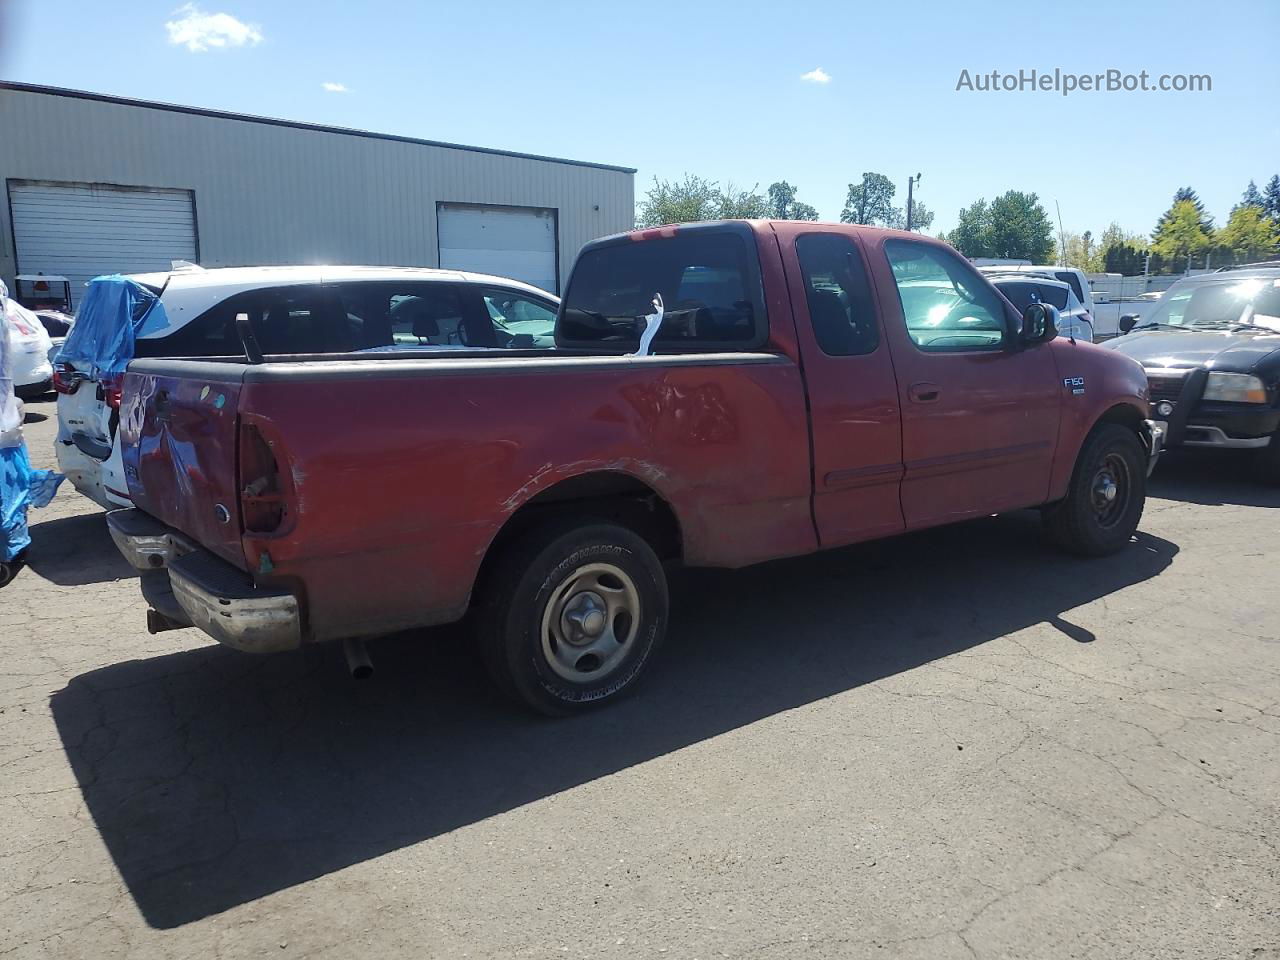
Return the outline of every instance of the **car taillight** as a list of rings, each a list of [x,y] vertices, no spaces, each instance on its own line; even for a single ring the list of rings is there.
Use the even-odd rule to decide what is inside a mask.
[[[84,377],[72,370],[55,367],[52,377],[52,384],[55,391],[60,394],[70,395],[75,394]]]
[[[124,375],[119,375],[101,382],[102,399],[114,410],[120,410]]]
[[[240,507],[244,530],[248,533],[273,533],[282,526],[286,513],[286,500],[275,450],[255,425],[242,423],[239,432],[239,471]]]

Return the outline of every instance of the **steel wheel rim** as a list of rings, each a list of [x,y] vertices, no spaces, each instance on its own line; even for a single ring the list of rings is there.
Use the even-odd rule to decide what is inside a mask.
[[[634,645],[639,629],[641,609],[639,593],[630,575],[611,563],[591,563],[577,568],[562,581],[552,593],[544,609],[541,626],[541,646],[545,663],[558,677],[576,683],[595,682],[608,676],[620,666]]]
[[[1090,486],[1090,501],[1099,525],[1105,530],[1116,526],[1127,511],[1132,492],[1132,479],[1128,462],[1119,453],[1110,453],[1104,459],[1095,474]]]

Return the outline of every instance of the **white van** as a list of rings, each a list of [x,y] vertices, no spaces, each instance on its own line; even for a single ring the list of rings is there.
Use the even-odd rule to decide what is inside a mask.
[[[304,266],[201,269],[187,265],[170,272],[130,276],[161,309],[146,308],[129,320],[138,330],[133,357],[206,357],[244,355],[245,347],[236,326],[236,315],[247,314],[253,336],[265,355],[310,354],[399,350],[490,349],[543,349],[553,347],[558,297],[531,285],[494,276],[424,268],[341,266]],[[55,444],[59,468],[80,492],[105,507],[131,506],[117,435],[123,375],[105,376],[78,357],[79,314],[52,378],[58,397],[59,428]]]

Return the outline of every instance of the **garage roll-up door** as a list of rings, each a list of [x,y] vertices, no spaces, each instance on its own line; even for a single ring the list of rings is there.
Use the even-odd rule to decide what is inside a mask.
[[[35,181],[8,181],[18,273],[61,274],[71,281],[73,299],[78,303],[86,281],[101,274],[167,271],[174,259],[197,260],[197,250],[193,201],[191,191]]]
[[[436,205],[440,267],[471,271],[518,279],[552,292],[558,291],[556,213],[553,209],[442,203]]]

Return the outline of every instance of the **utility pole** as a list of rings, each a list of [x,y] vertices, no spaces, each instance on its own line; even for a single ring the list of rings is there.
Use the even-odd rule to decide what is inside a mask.
[[[913,217],[913,188],[920,180],[921,175],[919,172],[913,177],[908,177],[908,199],[906,211],[906,229],[909,233],[912,229]]]

